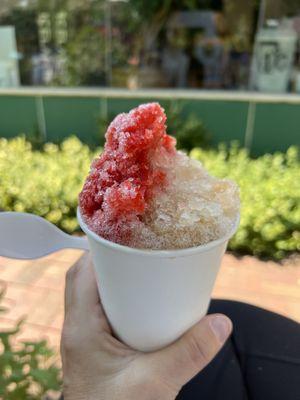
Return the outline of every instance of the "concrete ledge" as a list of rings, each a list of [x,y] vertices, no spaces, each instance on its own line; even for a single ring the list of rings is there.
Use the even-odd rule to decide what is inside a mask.
[[[0,88],[0,96],[30,96],[53,97],[73,97],[96,98],[115,98],[128,99],[147,98],[170,99],[178,99],[214,101],[234,101],[260,103],[275,103],[300,104],[300,95],[294,94],[273,94],[253,92],[225,91],[185,89],[186,90],[176,89],[147,89],[133,90],[113,88],[81,88],[41,87],[22,87],[18,88]]]

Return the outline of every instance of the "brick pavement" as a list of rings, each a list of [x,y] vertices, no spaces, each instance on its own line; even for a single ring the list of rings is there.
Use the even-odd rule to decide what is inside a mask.
[[[6,286],[6,292],[3,304],[9,308],[9,312],[0,317],[0,329],[13,326],[18,319],[26,316],[26,321],[19,338],[32,340],[44,338],[48,339],[51,345],[57,348],[59,345],[60,333],[63,320],[63,299],[65,274],[68,268],[80,258],[82,252],[78,250],[64,250],[35,261],[24,261],[0,258],[0,287]],[[263,307],[294,319],[300,322],[300,261],[283,266],[272,262],[263,262],[251,257],[237,258],[227,253],[224,257],[213,293],[214,298],[223,298],[243,301]]]

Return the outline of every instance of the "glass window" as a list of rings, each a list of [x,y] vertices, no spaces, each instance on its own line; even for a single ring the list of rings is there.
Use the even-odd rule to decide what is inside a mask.
[[[77,0],[52,1],[34,0],[2,0],[0,6],[0,86],[33,85],[74,86],[105,86],[134,88],[177,88],[272,91],[281,92],[300,92],[300,72],[299,49],[300,25],[300,4],[298,0],[268,0],[240,2],[233,0],[204,0],[166,1],[150,0],[146,3],[140,0],[88,0],[84,2]]]

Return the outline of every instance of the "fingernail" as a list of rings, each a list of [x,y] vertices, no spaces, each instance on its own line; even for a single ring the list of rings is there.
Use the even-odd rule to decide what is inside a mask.
[[[210,322],[211,329],[212,329],[215,335],[221,343],[225,342],[225,341],[228,337],[230,333],[232,328],[232,324],[230,320],[225,316],[219,315],[215,315],[217,316],[211,317]]]

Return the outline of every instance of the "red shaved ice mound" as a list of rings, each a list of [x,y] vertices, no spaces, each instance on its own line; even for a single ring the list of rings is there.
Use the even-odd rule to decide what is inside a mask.
[[[103,153],[92,163],[90,171],[79,197],[79,207],[83,219],[90,229],[103,238],[114,242],[132,247],[150,249],[169,249],[193,247],[210,241],[222,236],[233,227],[237,217],[239,208],[238,188],[234,183],[226,180],[219,180],[208,175],[199,162],[192,160],[185,154],[175,150],[176,140],[166,133],[166,116],[162,107],[157,103],[150,103],[139,106],[128,113],[119,114],[112,122],[105,135],[106,141]]]

